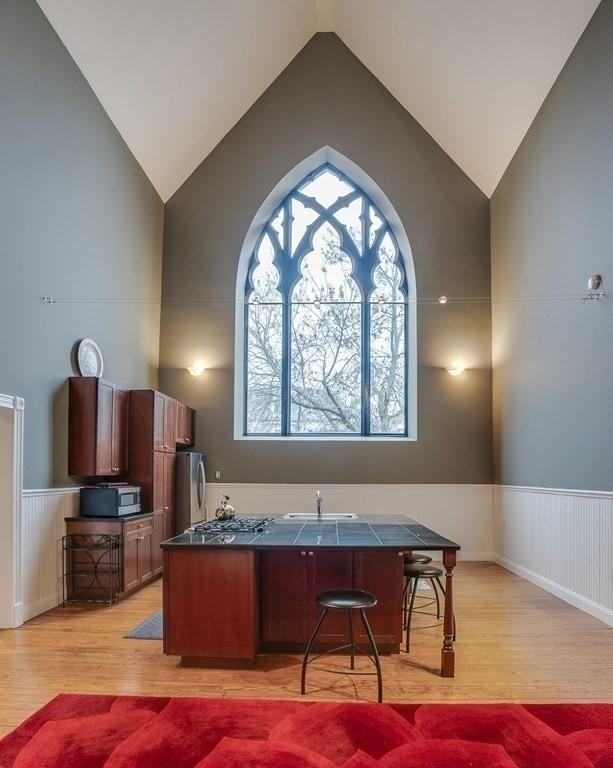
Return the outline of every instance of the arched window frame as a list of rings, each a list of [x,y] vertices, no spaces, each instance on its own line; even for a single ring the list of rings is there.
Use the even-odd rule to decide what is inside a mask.
[[[250,227],[242,247],[237,274],[236,319],[235,410],[235,439],[258,440],[417,440],[417,404],[416,379],[417,365],[416,342],[416,285],[411,249],[403,225],[387,197],[369,176],[356,165],[332,148],[324,147],[297,166],[280,181],[262,205]],[[282,268],[280,289],[283,296],[285,334],[289,333],[290,294],[300,275],[299,264],[310,248],[311,237],[324,220],[332,219],[334,211],[347,205],[347,198],[363,197],[378,212],[384,223],[368,251],[373,253],[387,232],[392,237],[402,268],[401,288],[405,304],[404,320],[405,344],[405,433],[389,434],[369,433],[368,412],[368,397],[362,394],[362,431],[354,433],[289,433],[289,388],[285,382],[283,388],[283,426],[281,434],[248,434],[246,428],[247,406],[247,333],[246,326],[249,294],[253,287],[251,279],[256,260],[254,254],[279,209],[287,204],[292,195],[301,196],[297,190],[319,175],[327,167],[356,190],[337,201],[332,208],[318,210],[319,217],[302,239],[300,249]],[[368,265],[357,251],[351,237],[343,239],[343,228],[334,220],[333,225],[341,238],[341,249],[350,256],[353,266],[352,275],[358,276],[358,284],[369,295],[373,288],[373,271],[377,263],[373,258]],[[369,374],[369,351],[363,352],[368,343],[369,302],[362,300],[362,382],[367,383]],[[283,370],[289,371],[289,339],[285,340],[283,356]],[[309,197],[309,207],[316,207]],[[286,211],[284,222],[289,222]]]

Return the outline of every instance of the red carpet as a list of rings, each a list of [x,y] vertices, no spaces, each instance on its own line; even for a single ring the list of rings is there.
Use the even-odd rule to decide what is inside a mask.
[[[95,696],[61,694],[0,742],[0,767],[5,768],[163,768],[354,768],[541,768],[613,768],[613,704],[497,705],[386,705],[351,703],[308,703],[293,701],[263,701]]]

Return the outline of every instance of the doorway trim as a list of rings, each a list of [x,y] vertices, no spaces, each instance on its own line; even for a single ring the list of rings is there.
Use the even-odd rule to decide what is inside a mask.
[[[23,481],[24,398],[8,395],[0,394],[0,417],[2,421],[0,428],[0,452],[3,458],[1,471],[7,473],[0,478],[0,628],[13,628],[23,624],[21,592],[21,528]]]

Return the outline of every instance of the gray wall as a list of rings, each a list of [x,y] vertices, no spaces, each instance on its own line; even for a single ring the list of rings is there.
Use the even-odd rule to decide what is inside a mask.
[[[66,377],[71,375],[71,349],[75,341],[87,335],[97,340],[105,357],[105,377],[128,386],[154,385],[157,380],[163,205],[34,0],[0,0],[0,392],[26,397],[25,487],[44,487],[69,483],[66,473]],[[147,303],[60,303],[47,307],[39,301],[42,295],[83,299],[91,297],[147,299]]]
[[[495,456],[498,483],[519,485],[604,490],[613,490],[613,300],[609,297],[598,303],[584,304],[578,300],[517,301],[532,296],[564,296],[581,294],[591,273],[599,272],[605,276],[605,291],[613,294],[613,1],[603,0],[552,90],[494,194],[491,205],[493,280],[493,342],[495,409]]]
[[[220,468],[224,482],[486,483],[492,480],[491,413],[491,321],[489,304],[418,305],[418,439],[417,443],[372,442],[254,442],[233,440],[234,300],[237,265],[243,240],[257,209],[279,180],[301,161],[327,144],[363,168],[388,196],[404,224],[414,255],[418,298],[446,295],[462,297],[490,296],[489,201],[333,33],[316,35],[166,205],[160,362],[160,388],[198,408],[197,447],[209,455],[209,472]],[[464,357],[471,368],[464,377],[451,378],[444,369],[456,357]],[[203,358],[212,368],[196,380],[183,369],[196,358]]]

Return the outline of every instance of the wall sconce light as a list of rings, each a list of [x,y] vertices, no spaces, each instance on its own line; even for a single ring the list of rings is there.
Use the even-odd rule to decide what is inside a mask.
[[[192,365],[188,366],[186,370],[193,376],[196,377],[202,375],[206,369],[206,367],[202,362],[197,362]]]
[[[454,362],[451,366],[447,368],[447,372],[452,376],[458,376],[464,373],[466,367],[462,363],[458,362]]]

